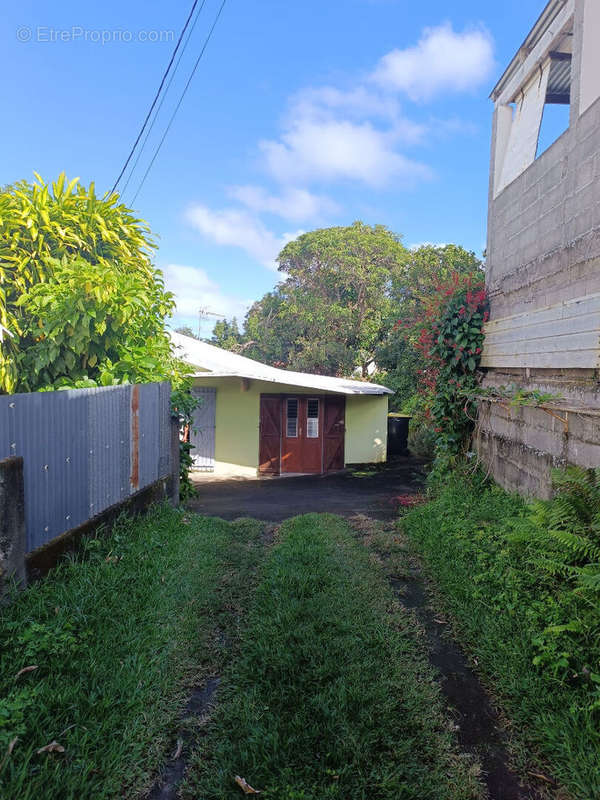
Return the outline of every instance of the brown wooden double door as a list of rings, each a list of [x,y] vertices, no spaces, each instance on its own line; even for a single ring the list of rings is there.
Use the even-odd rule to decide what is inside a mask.
[[[259,471],[264,474],[297,473],[322,473],[342,469],[344,465],[345,396],[261,395],[260,418]]]

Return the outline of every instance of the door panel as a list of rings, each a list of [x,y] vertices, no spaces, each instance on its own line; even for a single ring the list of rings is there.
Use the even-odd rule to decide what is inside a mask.
[[[281,424],[281,400],[280,396],[261,395],[260,402],[260,426],[259,449],[259,473],[264,474],[279,474],[280,468]]]
[[[345,411],[345,398],[332,396],[318,397],[292,395],[288,396],[261,395],[259,472],[270,474],[288,473],[313,474],[342,469],[344,465]]]
[[[214,471],[215,448],[216,389],[193,387],[192,392],[193,396],[198,399],[199,403],[197,407],[193,412],[193,421],[190,432],[189,439],[192,446],[191,453],[193,462],[192,469],[208,471]]]
[[[281,410],[282,418],[282,428],[283,432],[281,454],[281,471],[287,473],[298,473],[303,472],[302,455],[302,440],[301,436],[302,424],[302,400],[298,397],[284,397]]]
[[[344,469],[345,409],[345,397],[328,396],[324,398],[323,449],[323,468],[324,472]]]
[[[322,399],[302,396],[291,396],[284,398],[282,406],[282,450],[281,471],[287,473],[322,473]]]
[[[302,436],[302,473],[322,473],[322,446],[323,442],[322,431],[322,409],[323,405],[322,398],[312,398],[308,397],[302,399],[302,426],[301,430]]]

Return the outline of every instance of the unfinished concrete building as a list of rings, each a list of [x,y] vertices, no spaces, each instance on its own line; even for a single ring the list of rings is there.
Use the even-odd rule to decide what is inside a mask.
[[[600,0],[551,0],[493,90],[494,114],[490,178],[486,280],[491,302],[482,365],[487,368],[483,384],[492,394],[481,402],[475,441],[477,451],[499,484],[527,495],[545,497],[551,493],[550,468],[570,463],[592,468],[600,464]],[[510,395],[522,389],[554,396],[533,407],[511,405]],[[556,134],[557,115],[564,114],[564,131],[549,145],[548,135]]]

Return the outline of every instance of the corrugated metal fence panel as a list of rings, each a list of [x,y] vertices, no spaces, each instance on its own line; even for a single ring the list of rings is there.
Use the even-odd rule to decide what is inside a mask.
[[[194,469],[209,471],[214,470],[215,451],[216,393],[216,389],[195,387],[192,394],[199,399],[199,404],[193,413],[194,420],[190,437],[190,441],[193,446],[191,453],[193,460]]]
[[[131,448],[132,396],[135,390],[139,391],[139,489],[168,474],[170,434],[169,383],[144,385],[137,387],[125,386],[0,396],[0,457],[18,455],[24,458],[25,507],[28,551],[35,549],[82,523],[131,494],[130,477],[132,470]]]
[[[88,453],[89,471],[89,515],[93,516],[120,501],[123,495],[121,489],[122,485],[119,467],[120,460],[119,455],[122,448],[119,423],[120,395],[129,396],[130,387],[119,387],[117,391],[110,388],[100,388],[91,390],[88,396],[88,413],[89,449]]]
[[[159,476],[159,446],[160,442],[159,425],[159,389],[158,384],[139,385],[139,473],[140,487],[148,485],[157,480]]]
[[[68,391],[14,395],[10,397],[11,425],[15,454],[24,458],[25,512],[28,550],[33,550],[71,528],[85,521],[89,517],[87,505],[88,466],[87,395]]]
[[[118,393],[118,416],[119,438],[120,447],[118,457],[118,467],[120,492],[121,500],[130,495],[130,480],[131,466],[130,453],[131,431],[131,387],[123,387],[124,391]]]

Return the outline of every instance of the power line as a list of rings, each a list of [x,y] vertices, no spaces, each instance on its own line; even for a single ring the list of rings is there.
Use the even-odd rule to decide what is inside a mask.
[[[226,3],[226,0],[222,0],[222,2],[196,61],[186,84],[170,119],[163,135],[145,172],[140,184],[132,201],[132,206],[137,198],[154,163],[160,151],[190,85],[195,74],[197,68],[202,58]]]
[[[123,175],[134,153],[160,95],[163,87],[181,43],[184,35],[197,5],[198,0],[194,0],[190,12],[182,29],[170,59],[159,86],[143,124],[134,143],[122,169],[111,190],[111,195],[115,191],[117,186]]]
[[[137,167],[150,135],[162,108],[165,99],[168,94],[178,68],[197,23],[207,0],[203,0],[197,12],[191,27],[188,33],[174,68],[171,72],[166,88],[161,97],[157,108],[139,149],[134,163],[130,171],[120,195],[124,196]]]

